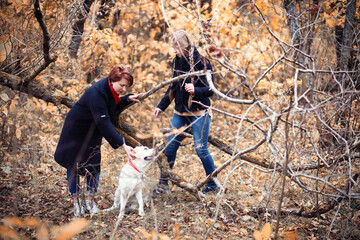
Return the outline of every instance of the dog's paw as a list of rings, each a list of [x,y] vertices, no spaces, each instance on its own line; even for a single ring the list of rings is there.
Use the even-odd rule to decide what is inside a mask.
[[[119,213],[118,218],[119,221],[123,220],[124,216],[124,214],[120,214]]]
[[[112,206],[112,207],[101,210],[104,212],[108,212],[118,209],[118,207],[114,206]]]

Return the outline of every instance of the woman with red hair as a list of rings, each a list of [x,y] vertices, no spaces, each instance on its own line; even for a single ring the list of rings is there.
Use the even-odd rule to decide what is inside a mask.
[[[134,149],[126,144],[123,137],[116,131],[111,121],[113,116],[124,107],[128,105],[132,102],[139,102],[138,98],[143,94],[130,94],[120,97],[133,83],[133,77],[129,68],[123,65],[118,65],[112,69],[109,76],[99,81],[86,90],[82,97],[76,102],[67,115],[64,124],[54,157],[56,162],[67,169],[67,175],[69,190],[74,199],[74,216],[77,217],[85,212],[83,205],[78,197],[80,193],[79,188],[79,175],[85,176],[87,183],[87,192],[88,198],[85,202],[85,206],[89,213],[95,213],[99,211],[94,200],[98,185],[100,172],[101,154],[100,150],[103,137],[108,141],[111,146],[115,149],[121,146],[130,160],[134,158]]]

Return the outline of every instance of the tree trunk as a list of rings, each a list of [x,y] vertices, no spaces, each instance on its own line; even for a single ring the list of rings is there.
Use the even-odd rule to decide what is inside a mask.
[[[114,1],[112,0],[102,0],[101,3],[98,13],[96,15],[96,21],[98,24],[98,29],[102,30],[103,29],[107,27],[106,25],[105,27],[103,23],[100,22],[108,17],[109,17],[111,10],[114,6]],[[116,15],[115,16],[114,14],[114,20],[116,17]],[[115,15],[116,13],[116,11],[115,10]]]
[[[352,59],[351,52],[352,54],[352,50],[355,28],[355,22],[356,0],[348,0],[346,4],[346,9],[344,27],[342,31],[341,43],[339,51],[340,51],[340,55],[338,59],[338,71],[343,71],[336,75],[338,80],[341,84],[341,92],[351,89],[357,84],[353,82],[356,79],[351,79],[352,74],[348,73],[350,63]],[[344,135],[345,139],[349,139],[350,129],[350,124],[349,120],[352,112],[351,106],[352,106],[353,97],[351,96],[342,95],[343,99],[339,105],[339,110],[335,117],[335,122],[340,122],[341,125],[347,128],[346,134]]]
[[[73,33],[69,47],[69,53],[72,58],[77,58],[77,56],[78,50],[82,40],[82,36],[84,29],[84,25],[86,20],[86,16],[89,12],[91,6],[94,1],[95,0],[85,0],[83,3],[83,12],[81,9],[79,12],[78,18],[74,24],[72,28],[73,29]],[[85,13],[85,14],[82,13],[86,12]]]
[[[296,7],[296,4],[294,0],[284,0],[283,3],[288,16],[288,23],[291,35],[292,41],[291,43],[293,44],[295,49],[301,50],[301,45],[298,45],[304,42],[303,41],[299,26],[297,19],[298,19],[298,15]],[[301,64],[305,64],[305,58],[303,54],[299,53],[299,51],[295,51],[294,55],[294,59],[295,57],[297,63]],[[298,93],[299,97],[305,91],[309,84],[308,84],[306,80],[304,80],[299,89]]]
[[[299,30],[299,26],[297,20],[298,16],[295,3],[294,0],[284,0],[284,6],[287,13],[288,14],[289,26],[292,38],[292,44],[299,44],[301,41],[301,34]]]
[[[347,3],[345,20],[344,27],[342,31],[342,36],[341,45],[340,56],[338,64],[338,69],[344,71],[350,70],[348,68],[348,67],[351,57],[351,50],[353,45],[354,33],[356,2],[355,0],[348,0]],[[344,91],[349,85],[349,75],[345,73],[341,73],[339,80],[341,81]]]

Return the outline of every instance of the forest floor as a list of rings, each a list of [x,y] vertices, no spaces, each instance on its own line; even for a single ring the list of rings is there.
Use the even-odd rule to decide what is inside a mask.
[[[157,239],[149,237],[158,231],[160,239],[253,239],[255,229],[261,230],[262,225],[268,220],[276,218],[267,214],[260,214],[256,216],[248,214],[252,204],[257,202],[258,194],[256,190],[249,192],[245,187],[228,188],[220,201],[220,196],[210,195],[199,201],[192,195],[177,187],[173,187],[171,194],[152,199],[150,206],[145,208],[146,214],[143,218],[133,212],[129,212],[120,223],[116,231],[116,239]],[[52,159],[36,167],[4,164],[0,171],[0,217],[13,216],[23,219],[33,217],[40,220],[44,226],[43,231],[52,236],[61,231],[59,227],[71,222],[73,213],[73,208],[71,200],[67,193],[67,184],[64,169],[60,168]],[[352,228],[344,223],[347,221],[338,221],[332,222],[333,212],[318,218],[308,219],[290,216],[281,218],[280,231],[282,239],[356,239],[356,233],[360,228],[358,221],[357,230],[352,231],[354,236],[348,238],[343,233]],[[114,229],[117,218],[116,212],[83,215],[88,224],[84,231],[77,235],[75,239],[109,239]],[[112,197],[117,185],[118,172],[116,159],[111,159],[104,164],[97,200],[99,207],[103,209],[112,206]],[[22,228],[18,226],[13,227],[18,234],[22,235],[21,239],[35,239],[37,230],[33,228]],[[149,189],[156,185],[157,172],[155,164],[147,177]],[[216,222],[212,220],[218,206]],[[191,168],[185,164],[181,164],[179,168]],[[188,174],[196,176],[196,170]],[[273,231],[275,225],[273,220],[272,225]],[[332,231],[328,231],[331,224]]]

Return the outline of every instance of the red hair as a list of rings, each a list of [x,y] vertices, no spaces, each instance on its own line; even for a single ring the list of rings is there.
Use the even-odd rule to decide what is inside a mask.
[[[119,81],[124,78],[125,79],[126,79],[131,87],[133,83],[133,77],[129,68],[121,64],[119,65],[114,67],[111,71],[109,75],[109,78],[110,82],[115,82]]]

